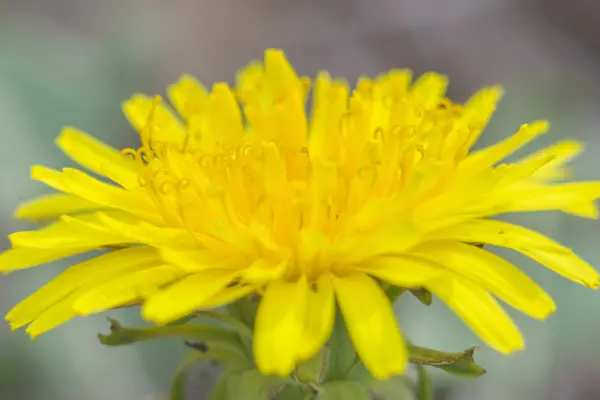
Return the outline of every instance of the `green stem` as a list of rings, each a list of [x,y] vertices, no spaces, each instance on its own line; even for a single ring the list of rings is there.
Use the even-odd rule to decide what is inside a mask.
[[[417,394],[418,400],[433,400],[434,398],[433,390],[430,379],[426,370],[426,367],[422,365],[417,365],[418,388],[418,392]]]

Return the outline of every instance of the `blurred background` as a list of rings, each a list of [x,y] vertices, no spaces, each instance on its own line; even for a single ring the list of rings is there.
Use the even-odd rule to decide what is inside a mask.
[[[599,178],[600,164],[596,155],[600,150],[600,2],[593,0],[271,0],[0,0],[0,161],[0,248],[7,247],[6,234],[28,227],[11,219],[11,214],[18,202],[48,190],[29,180],[29,165],[37,163],[58,167],[69,164],[52,143],[62,125],[75,125],[118,147],[129,147],[137,140],[120,113],[120,102],[136,91],[160,93],[183,72],[194,74],[206,83],[232,79],[236,70],[269,47],[283,48],[300,73],[310,75],[323,68],[353,80],[360,74],[374,74],[390,68],[409,67],[419,73],[430,69],[448,74],[451,81],[450,96],[461,101],[482,85],[503,83],[507,93],[483,141],[493,142],[515,131],[521,124],[537,118],[549,118],[553,124],[551,133],[526,150],[569,136],[589,143],[587,152],[574,163],[576,179]],[[167,397],[172,373],[184,351],[182,344],[168,341],[121,348],[102,348],[95,335],[109,328],[104,315],[74,321],[32,342],[23,331],[10,333],[6,323],[0,323],[0,400],[159,400]],[[484,348],[476,356],[489,373],[476,381],[435,374],[439,400],[476,400],[499,399],[524,400],[591,400],[600,398],[600,298],[597,293],[562,280],[525,259],[507,255],[555,296],[559,310],[545,323],[514,315],[526,335],[528,351],[506,358]],[[438,304],[425,308],[407,296],[397,305],[403,328],[418,344],[456,352],[480,342],[444,307]],[[547,212],[542,216],[519,216],[519,221],[546,233],[573,248],[600,268],[599,223]],[[57,262],[0,279],[0,314],[4,315],[12,306],[66,266]],[[202,399],[210,378],[199,373],[191,381],[193,399]],[[110,314],[130,323],[140,322],[135,312]]]

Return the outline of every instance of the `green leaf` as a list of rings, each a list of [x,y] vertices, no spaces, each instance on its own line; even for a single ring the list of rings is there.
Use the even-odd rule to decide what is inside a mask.
[[[439,368],[450,374],[463,377],[478,377],[485,374],[486,370],[477,364],[475,361],[471,360],[460,359],[449,365],[439,366]]]
[[[407,384],[406,379],[402,376],[395,376],[385,380],[377,380],[373,378],[370,386],[369,384],[370,392],[379,400],[413,400],[413,396]]]
[[[431,305],[432,301],[432,293],[425,289],[420,288],[422,289],[414,289],[410,290],[411,294],[419,300],[422,304],[427,306]]]
[[[318,393],[317,400],[370,400],[371,398],[369,393],[366,387],[358,382],[348,381],[333,381],[325,384],[321,387],[321,391]]]
[[[327,344],[329,355],[324,381],[331,381],[344,380],[349,372],[354,366],[358,359],[356,352],[348,334],[343,318],[338,310],[336,313],[336,318],[332,334]]]
[[[122,326],[118,321],[109,318],[111,333],[107,335],[99,334],[98,336],[101,343],[108,346],[119,346],[144,341],[163,338],[180,338],[197,342],[208,342],[231,343],[237,346],[239,342],[235,333],[219,327],[206,326],[195,324],[164,326],[155,326],[144,328],[127,328]]]
[[[477,364],[472,356],[477,347],[470,348],[460,353],[448,353],[430,349],[413,345],[408,343],[409,353],[409,361],[414,364],[421,365],[427,365],[439,368],[451,374],[469,377],[477,377],[486,373],[486,370]]]
[[[228,400],[270,400],[275,393],[286,384],[292,382],[287,378],[272,376],[265,376],[255,369],[251,369],[238,374],[232,375],[227,384]]]

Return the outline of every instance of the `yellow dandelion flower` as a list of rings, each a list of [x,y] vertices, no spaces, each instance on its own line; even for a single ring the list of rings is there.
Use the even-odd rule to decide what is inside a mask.
[[[56,170],[34,165],[31,177],[61,192],[35,199],[18,207],[17,218],[50,222],[41,229],[10,234],[12,248],[0,255],[0,271],[10,272],[97,249],[112,248],[109,252],[73,266],[10,311],[7,318],[13,329],[28,325],[27,332],[35,337],[78,315],[87,315],[125,305],[140,304],[144,318],[163,325],[205,308],[218,307],[253,293],[261,293],[253,346],[257,367],[265,374],[288,375],[299,362],[313,357],[331,334],[337,303],[360,359],[375,377],[382,378],[405,371],[407,351],[390,303],[379,281],[406,288],[425,288],[442,300],[485,342],[503,354],[524,348],[522,336],[496,298],[532,317],[543,319],[556,308],[551,298],[525,274],[504,259],[468,243],[475,242],[515,249],[570,280],[596,289],[599,275],[570,249],[526,228],[488,218],[502,213],[555,210],[590,218],[599,217],[594,201],[600,196],[600,181],[566,183],[565,164],[581,150],[582,144],[568,139],[511,164],[502,159],[548,130],[548,122],[538,121],[522,126],[513,136],[487,148],[471,151],[501,97],[501,87],[484,88],[461,106],[445,97],[447,78],[429,72],[412,83],[410,70],[392,70],[373,79],[361,78],[352,92],[346,82],[320,72],[312,89],[312,112],[305,111],[311,80],[298,76],[281,51],[267,50],[264,61],[253,63],[240,72],[235,89],[219,82],[209,91],[189,75],[168,88],[168,97],[177,114],[159,98],[136,95],[124,103],[124,113],[141,138],[141,148],[118,151],[73,128],[64,128],[56,143],[71,158],[91,173],[110,179],[110,183],[75,168]]]

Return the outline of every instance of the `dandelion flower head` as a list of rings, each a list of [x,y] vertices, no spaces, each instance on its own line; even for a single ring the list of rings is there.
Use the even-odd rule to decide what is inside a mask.
[[[524,348],[522,336],[498,300],[534,318],[543,319],[556,308],[550,296],[517,267],[485,249],[468,244],[475,242],[504,247],[520,252],[566,278],[593,288],[598,286],[598,273],[569,249],[530,229],[490,218],[505,213],[559,210],[585,218],[598,217],[595,201],[600,195],[600,182],[567,182],[566,163],[580,152],[582,144],[567,139],[512,163],[503,159],[547,130],[548,122],[537,121],[521,126],[515,134],[496,144],[476,151],[472,150],[501,97],[501,87],[482,88],[463,105],[444,97],[448,79],[436,73],[426,73],[413,82],[410,70],[392,70],[373,79],[361,77],[354,88],[322,71],[314,80],[298,76],[281,51],[267,49],[263,62],[253,62],[239,73],[235,87],[217,82],[210,91],[189,75],[168,88],[170,106],[159,97],[135,95],[122,105],[125,115],[140,137],[141,147],[119,151],[74,128],[65,128],[56,140],[59,147],[85,170],[34,166],[30,176],[58,191],[20,205],[17,218],[47,222],[41,229],[10,234],[12,248],[0,255],[0,271],[8,272],[99,249],[111,250],[72,266],[15,307],[6,317],[14,329],[28,324],[27,331],[33,337],[54,328],[72,318],[139,303],[144,318],[158,324],[168,323],[203,309],[222,306],[254,293],[261,295],[252,345],[257,366],[264,374],[288,375],[300,361],[314,357],[330,336],[338,307],[360,359],[375,378],[384,378],[405,371],[407,349],[382,284],[428,290],[452,309],[486,344],[506,354]],[[311,111],[305,110],[311,96]]]

